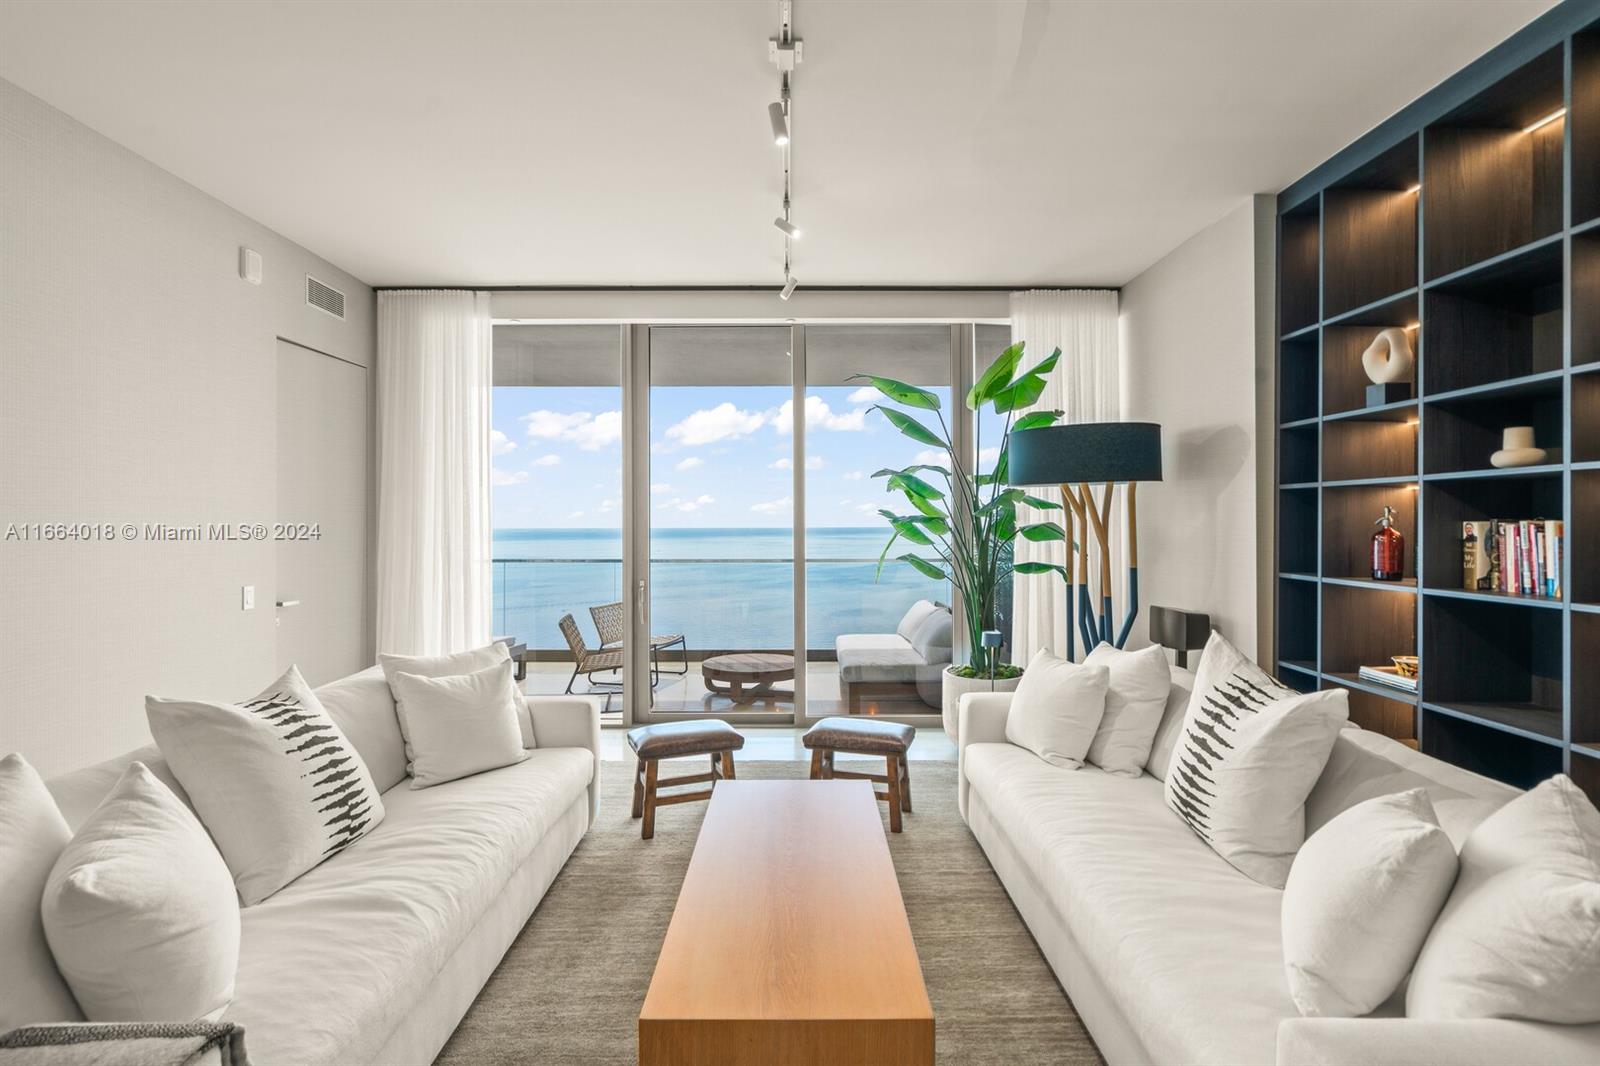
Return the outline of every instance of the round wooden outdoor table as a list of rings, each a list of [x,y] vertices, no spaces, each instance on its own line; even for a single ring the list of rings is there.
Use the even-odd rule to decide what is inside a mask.
[[[791,655],[756,653],[738,653],[711,657],[702,662],[701,671],[705,686],[710,692],[731,697],[735,702],[744,703],[769,690],[773,682],[794,679],[794,660]]]

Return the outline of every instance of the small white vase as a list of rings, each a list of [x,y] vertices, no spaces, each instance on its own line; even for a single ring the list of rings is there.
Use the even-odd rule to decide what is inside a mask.
[[[1493,453],[1489,461],[1495,468],[1510,468],[1534,465],[1544,461],[1547,455],[1546,450],[1534,446],[1534,432],[1531,426],[1506,427],[1503,433],[1502,449]]]
[[[943,670],[942,722],[945,732],[954,741],[958,741],[958,716],[960,697],[970,692],[1014,692],[1020,682],[1021,676],[1010,678],[963,678],[953,673],[954,665]]]

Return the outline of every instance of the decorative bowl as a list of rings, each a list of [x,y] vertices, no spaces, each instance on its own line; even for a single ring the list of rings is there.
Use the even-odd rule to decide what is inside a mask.
[[[1414,678],[1418,675],[1419,665],[1419,660],[1417,656],[1404,655],[1391,657],[1397,672],[1401,677]]]

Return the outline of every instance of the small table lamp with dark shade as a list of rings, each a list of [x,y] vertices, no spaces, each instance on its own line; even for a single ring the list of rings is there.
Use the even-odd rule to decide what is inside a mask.
[[[1159,424],[1143,422],[1066,424],[1014,431],[1009,444],[1008,483],[1014,486],[1059,486],[1066,511],[1067,545],[1073,544],[1073,515],[1082,533],[1077,538],[1078,627],[1088,650],[1103,641],[1123,647],[1138,612],[1136,494],[1137,482],[1162,480],[1162,456]],[[1129,603],[1123,623],[1113,638],[1110,549],[1114,485],[1128,482]],[[1101,614],[1097,621],[1089,596],[1087,532],[1092,528],[1101,552],[1100,578]],[[1067,625],[1068,659],[1074,657],[1070,594]],[[1098,502],[1092,492],[1092,485],[1105,486]]]

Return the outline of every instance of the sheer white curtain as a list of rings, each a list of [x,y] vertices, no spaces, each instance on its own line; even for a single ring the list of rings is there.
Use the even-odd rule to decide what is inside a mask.
[[[377,417],[378,421],[378,552],[376,577],[377,645],[380,652],[438,655],[489,643],[492,601],[489,434],[492,379],[492,323],[488,293],[452,291],[395,291],[378,293]]]
[[[1120,417],[1118,295],[1114,290],[1033,290],[1011,294],[1011,341],[1026,341],[1025,367],[1059,347],[1063,354],[1035,408],[1064,410],[1066,422],[1114,421]],[[1039,647],[1066,654],[1066,606],[1069,591],[1076,591],[1052,575],[1015,575],[1013,596],[1012,651],[1014,661],[1024,665]],[[1037,543],[1019,538],[1015,543],[1015,560],[1072,563],[1060,542]],[[1018,524],[1060,518],[1062,513],[1040,511],[1024,506],[1019,509]],[[1090,574],[1097,573],[1098,555],[1091,539]],[[1073,528],[1074,539],[1082,538],[1085,530]],[[1052,491],[1044,497],[1059,500],[1059,493]]]

